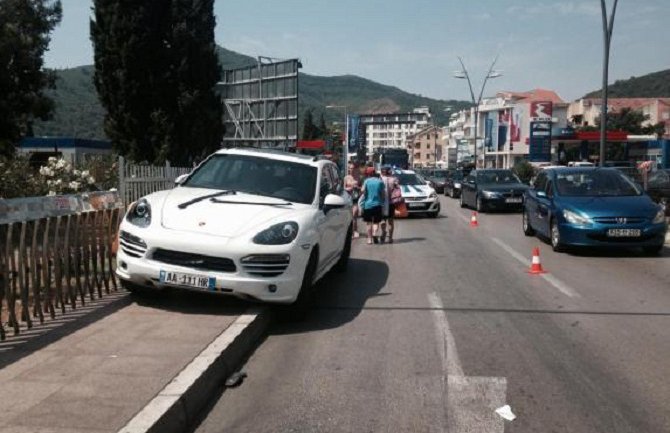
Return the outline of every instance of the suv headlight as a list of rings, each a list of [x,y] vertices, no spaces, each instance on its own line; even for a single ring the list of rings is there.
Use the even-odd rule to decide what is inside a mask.
[[[575,212],[568,210],[563,210],[563,216],[568,223],[579,225],[588,225],[592,223],[591,219],[583,216]]]
[[[661,208],[657,213],[654,218],[652,222],[654,224],[660,224],[665,222],[665,212],[663,208]]]
[[[131,204],[130,208],[126,216],[126,218],[130,223],[139,227],[148,227],[151,222],[151,207],[148,201],[143,198]]]
[[[483,194],[486,198],[493,199],[501,198],[502,197],[501,193],[492,191],[483,191]]]
[[[297,236],[299,228],[297,223],[290,221],[273,225],[267,229],[262,231],[255,235],[252,241],[256,244],[265,245],[279,245],[291,243]]]
[[[436,199],[438,197],[436,192],[433,191],[429,196],[429,198],[434,199]]]

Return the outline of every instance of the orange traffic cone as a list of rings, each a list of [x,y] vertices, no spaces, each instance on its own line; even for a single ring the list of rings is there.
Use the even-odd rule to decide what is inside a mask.
[[[528,271],[529,274],[543,274],[547,272],[542,268],[542,266],[540,260],[540,254],[539,249],[540,248],[536,247],[533,249],[532,256],[532,260],[530,269]]]
[[[472,227],[474,228],[479,226],[477,219],[477,213],[475,210],[472,214],[470,222],[470,227]]]

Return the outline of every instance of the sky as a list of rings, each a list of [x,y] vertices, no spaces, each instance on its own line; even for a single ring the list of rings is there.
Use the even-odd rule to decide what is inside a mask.
[[[517,91],[544,88],[555,90],[564,100],[572,100],[601,87],[603,33],[600,0],[262,0],[216,0],[215,13],[217,18],[216,41],[221,46],[253,57],[300,58],[305,73],[328,76],[354,74],[413,93],[440,99],[470,99],[466,81],[455,79],[452,74],[461,68],[457,57],[462,57],[476,89],[480,88],[484,76],[494,58],[499,56],[496,68],[504,75],[487,83],[485,96],[504,90]],[[670,0],[619,0],[610,56],[610,82],[670,68],[670,25]],[[63,20],[53,34],[49,52],[45,56],[46,66],[53,68],[66,68],[94,63],[88,27],[93,0],[63,0]],[[609,8],[614,0],[606,0]]]

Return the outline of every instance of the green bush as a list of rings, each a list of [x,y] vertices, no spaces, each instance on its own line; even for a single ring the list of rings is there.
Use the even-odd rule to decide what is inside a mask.
[[[21,197],[38,196],[44,195],[48,193],[48,189],[38,173],[30,166],[28,158],[23,156],[18,155],[10,159],[0,156],[0,197],[5,199]]]

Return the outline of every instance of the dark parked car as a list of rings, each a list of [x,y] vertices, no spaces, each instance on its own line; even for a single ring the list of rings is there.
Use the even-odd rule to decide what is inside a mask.
[[[430,170],[422,176],[426,179],[426,180],[430,182],[430,186],[434,188],[437,193],[444,193],[445,182],[447,177],[448,171],[441,169],[435,170]]]
[[[663,248],[667,226],[662,208],[651,200],[641,187],[619,171],[613,168],[554,168],[544,170],[538,174],[533,187],[526,192],[522,222],[524,234],[531,236],[537,233],[549,239],[554,250],[559,252],[567,246],[605,246],[609,248],[621,248],[642,247],[648,254],[657,254]]]
[[[460,197],[462,183],[464,179],[464,174],[462,170],[454,170],[449,172],[445,181],[444,190],[445,196],[449,196],[453,198],[457,198]]]
[[[647,185],[647,192],[654,201],[664,206],[666,216],[670,216],[670,169],[663,169],[649,174]]]
[[[510,209],[521,210],[523,206],[523,198],[528,186],[522,183],[520,179],[510,170],[504,169],[481,169],[473,171],[467,176],[462,184],[462,189],[460,199],[460,203],[461,207],[469,206],[474,207],[477,211],[482,212],[489,210],[506,210]]]

